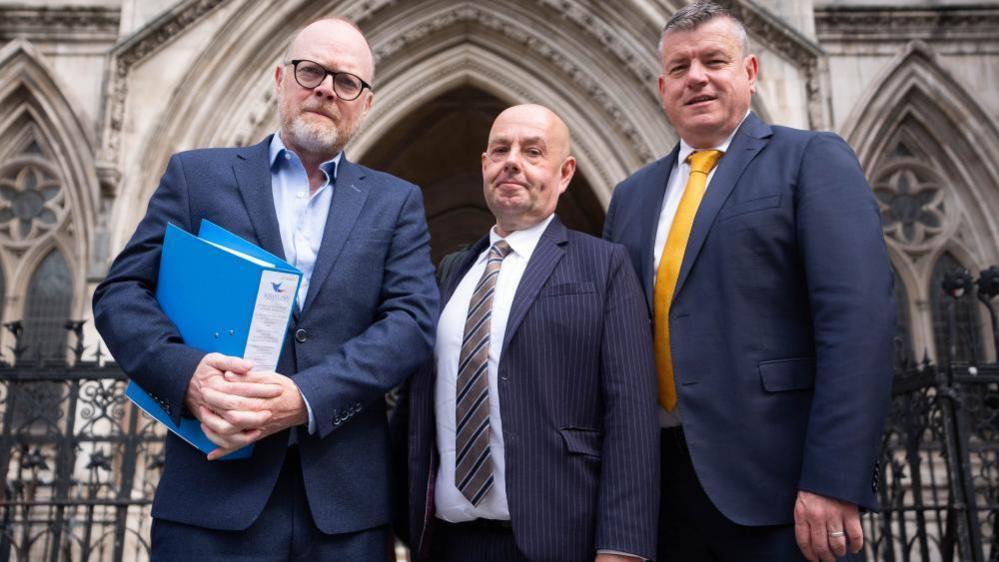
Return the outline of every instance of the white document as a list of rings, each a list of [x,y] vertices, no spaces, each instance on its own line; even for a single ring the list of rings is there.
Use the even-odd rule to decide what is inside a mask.
[[[259,371],[275,371],[288,324],[288,320],[294,301],[295,292],[298,281],[298,275],[276,271],[263,271],[261,277],[256,302],[243,357],[253,363],[253,369]]]

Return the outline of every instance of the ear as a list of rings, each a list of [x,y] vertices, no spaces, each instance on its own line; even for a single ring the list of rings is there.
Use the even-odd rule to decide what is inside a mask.
[[[279,93],[283,75],[284,67],[280,65],[275,67],[275,72],[274,76],[275,82],[275,93]]]
[[[745,69],[747,76],[750,92],[756,94],[756,82],[759,70],[759,62],[756,56],[751,54],[744,59]]]
[[[363,108],[362,117],[366,115],[373,105],[374,96],[374,92],[369,90],[365,99]]]
[[[560,194],[565,192],[569,185],[576,169],[576,159],[570,155],[563,162],[560,169]]]

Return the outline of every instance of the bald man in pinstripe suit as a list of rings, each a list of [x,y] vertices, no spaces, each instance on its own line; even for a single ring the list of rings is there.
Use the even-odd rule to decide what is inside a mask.
[[[622,247],[565,228],[554,214],[559,195],[566,190],[575,170],[567,127],[553,112],[540,106],[528,105],[506,109],[494,122],[482,161],[485,200],[498,221],[491,231],[470,249],[450,259],[456,265],[442,281],[442,305],[434,362],[413,379],[408,390],[409,454],[409,537],[415,560],[444,561],[632,562],[654,557],[658,508],[658,451],[654,369],[648,314],[638,280]]]

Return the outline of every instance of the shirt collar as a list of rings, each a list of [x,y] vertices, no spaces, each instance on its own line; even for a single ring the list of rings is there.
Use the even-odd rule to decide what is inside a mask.
[[[681,138],[677,164],[680,165],[684,164],[689,156],[696,150],[705,150],[703,149],[695,149],[688,144]],[[726,153],[735,135],[750,113],[748,109],[746,114],[741,122],[723,142],[712,148]]]
[[[541,237],[554,217],[554,213],[535,225],[523,230],[515,231],[504,237],[500,236],[496,231],[496,225],[490,231],[490,247],[500,240],[504,240],[510,245],[512,252],[525,259],[529,260]]]
[[[299,156],[289,149],[284,145],[279,132],[275,132],[272,137],[269,147],[269,164],[273,170],[275,164],[283,154],[288,154],[297,161]],[[341,151],[331,159],[320,164],[320,167],[327,175],[332,182],[336,179],[339,165],[343,152]]]

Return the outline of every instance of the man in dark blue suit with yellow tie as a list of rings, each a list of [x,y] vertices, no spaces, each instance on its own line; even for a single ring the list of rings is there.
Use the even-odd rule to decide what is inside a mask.
[[[658,558],[659,562],[831,560],[859,550],[864,540],[858,511],[876,509],[875,468],[889,398],[894,310],[891,275],[875,200],[852,151],[837,135],[770,126],[749,111],[758,71],[758,59],[748,52],[745,28],[723,8],[711,2],[698,2],[679,10],[662,31],[659,89],[665,111],[681,142],[668,156],[635,173],[616,188],[605,224],[605,238],[626,245],[644,286],[654,318],[662,439],[662,505]]]
[[[654,556],[658,489],[658,445],[654,395],[655,382],[648,314],[638,282],[623,247],[565,228],[554,213],[559,195],[567,188],[575,169],[566,126],[552,111],[534,104],[506,109],[494,122],[482,160],[484,196],[497,221],[487,236],[454,259],[457,264],[442,281],[443,307],[437,333],[434,362],[411,379],[408,395],[409,447],[409,541],[415,559],[442,562],[633,562]]]
[[[153,505],[152,560],[328,560],[337,562],[383,560],[389,550],[388,441],[384,393],[399,384],[430,356],[438,304],[421,193],[417,186],[348,161],[342,151],[372,105],[373,56],[364,37],[354,24],[334,17],[312,23],[296,35],[274,75],[280,131],[252,147],[189,151],[173,156],[143,219],[94,296],[96,325],[122,370],[163,403],[173,417],[195,416],[219,449],[207,457],[171,434],[166,440],[166,462]],[[194,233],[206,218],[297,266],[304,277],[276,372],[257,372],[245,361],[187,347],[154,298],[164,231],[168,222]],[[219,455],[254,441],[252,458],[219,462]]]

